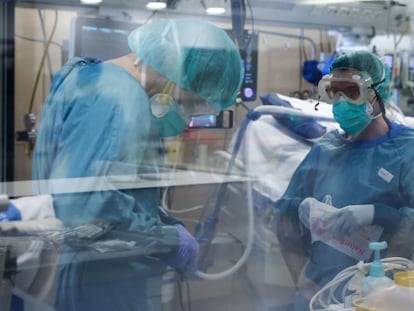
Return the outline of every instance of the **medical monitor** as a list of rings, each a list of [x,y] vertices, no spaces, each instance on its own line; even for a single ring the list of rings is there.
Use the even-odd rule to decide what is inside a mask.
[[[394,62],[395,62],[394,58],[394,54],[392,53],[386,53],[383,58],[385,63],[389,66],[390,72],[390,78],[392,82],[393,77],[394,67],[395,66]]]
[[[410,54],[409,56],[408,67],[408,81],[414,83],[414,54]]]
[[[115,20],[101,17],[76,17],[72,20],[71,31],[71,38],[69,42],[69,58],[76,56],[78,57],[91,58],[103,60],[119,57],[131,52],[128,46],[127,39],[129,33],[141,24],[131,22]],[[255,101],[257,97],[257,80],[258,58],[258,34],[244,30],[242,38],[236,36],[233,30],[226,30],[230,37],[237,43],[244,67],[244,75],[242,85],[240,91],[240,98],[244,101]]]
[[[242,37],[236,37],[232,30],[227,30],[228,35],[233,39],[238,46],[241,58],[243,63],[244,69],[244,75],[240,92],[240,97],[242,101],[249,102],[255,101],[257,98],[257,89],[258,55],[258,33],[244,30]]]
[[[218,115],[214,114],[201,115],[192,117],[188,125],[189,128],[200,128],[223,129],[227,129],[232,128],[233,124],[233,111],[229,110],[226,110],[219,113]]]
[[[405,77],[404,82],[405,86],[410,87],[410,88],[414,87],[414,53],[409,53],[406,59]]]
[[[71,39],[69,43],[69,56],[70,58],[75,56],[87,58],[91,58],[105,60],[122,56],[131,52],[128,45],[127,38],[130,32],[139,26],[139,24],[131,22],[113,20],[108,18],[92,17],[77,17],[72,20],[71,31]]]

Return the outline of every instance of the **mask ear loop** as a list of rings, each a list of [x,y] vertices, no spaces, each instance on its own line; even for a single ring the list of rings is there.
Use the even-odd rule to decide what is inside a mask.
[[[166,102],[167,106],[169,104],[172,97],[172,93],[173,93],[175,87],[175,83],[171,82],[173,81],[169,81],[167,82],[168,86],[167,89],[167,93],[165,94],[166,98]]]
[[[172,91],[171,87],[175,84],[168,80],[163,87],[160,94],[157,98],[157,102],[161,105],[164,101],[164,97],[167,105],[168,105],[170,101],[170,98]]]

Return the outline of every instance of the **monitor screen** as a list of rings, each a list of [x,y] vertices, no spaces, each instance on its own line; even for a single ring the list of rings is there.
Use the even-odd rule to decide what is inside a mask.
[[[71,39],[69,45],[69,56],[72,57],[77,56],[87,58],[94,58],[102,60],[105,60],[122,56],[131,52],[127,42],[127,38],[130,32],[139,26],[139,24],[130,22],[116,21],[106,18],[80,17],[76,17],[72,22],[72,28]]]
[[[414,56],[412,53],[409,58],[409,69],[414,69]]]
[[[389,66],[390,70],[390,77],[391,79],[393,75],[394,65],[394,55],[390,53],[388,53],[384,55],[384,62]]]
[[[217,116],[213,114],[208,114],[210,115],[206,115],[194,116],[192,117],[190,122],[188,125],[188,127],[193,128],[215,128],[217,124]]]
[[[414,54],[410,54],[409,56],[408,65],[408,81],[413,82],[414,82]]]
[[[231,30],[227,30],[227,32],[234,41],[238,43],[240,55],[243,62],[244,70],[244,75],[242,84],[240,92],[240,98],[244,101],[248,102],[256,100],[257,96],[257,81],[258,59],[258,33],[249,32],[246,30],[244,30],[244,35],[240,38],[236,38]]]

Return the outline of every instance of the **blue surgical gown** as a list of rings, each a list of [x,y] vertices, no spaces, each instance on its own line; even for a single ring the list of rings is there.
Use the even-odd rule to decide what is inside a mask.
[[[74,58],[65,65],[54,77],[49,95],[43,108],[40,125],[33,158],[33,178],[42,180],[131,174],[156,172],[162,158],[161,140],[155,128],[150,109],[149,100],[143,88],[133,76],[122,68],[110,63]],[[88,311],[97,310],[160,310],[160,296],[161,274],[166,266],[154,257],[103,260],[78,262],[75,255],[71,263],[65,262],[61,264],[57,304],[58,310]],[[125,189],[101,190],[66,194],[54,194],[54,204],[56,215],[67,228],[87,223],[104,222],[111,223],[130,231],[148,231],[167,222],[174,223],[174,219],[161,216],[158,208],[160,195],[158,188],[145,188],[141,189]]]
[[[310,234],[305,227],[301,225],[298,219],[298,207],[304,198],[313,197],[320,201],[324,201],[327,197],[331,198],[333,207],[340,208],[349,205],[374,204],[375,208],[373,224],[379,225],[384,228],[381,239],[389,242],[405,214],[401,210],[414,207],[414,130],[399,124],[391,123],[390,131],[383,136],[373,140],[353,142],[345,139],[339,131],[332,131],[315,144],[296,170],[285,193],[276,204],[276,209],[282,219],[281,226],[286,223],[286,219],[290,219],[292,225],[284,228],[278,228],[280,241],[300,241],[303,248],[298,253],[305,253],[309,259],[305,271],[305,276],[317,285],[321,287],[334,278],[341,270],[352,265],[356,264],[356,260],[332,248],[320,241],[310,243]],[[301,305],[294,310],[307,310],[307,302],[305,298]]]

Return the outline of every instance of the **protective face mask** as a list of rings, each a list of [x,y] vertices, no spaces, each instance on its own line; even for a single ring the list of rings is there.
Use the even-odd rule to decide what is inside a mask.
[[[365,103],[361,105],[356,105],[344,100],[340,100],[333,105],[333,112],[335,120],[339,123],[341,128],[347,133],[352,136],[355,136],[359,134],[367,127],[374,117],[371,116],[372,110],[372,105],[369,103]]]
[[[158,128],[159,133],[161,137],[170,137],[177,136],[183,132],[187,126],[187,122],[181,117],[179,110],[180,109],[173,98],[171,96],[164,94],[160,93],[152,96],[150,99],[151,110]]]

